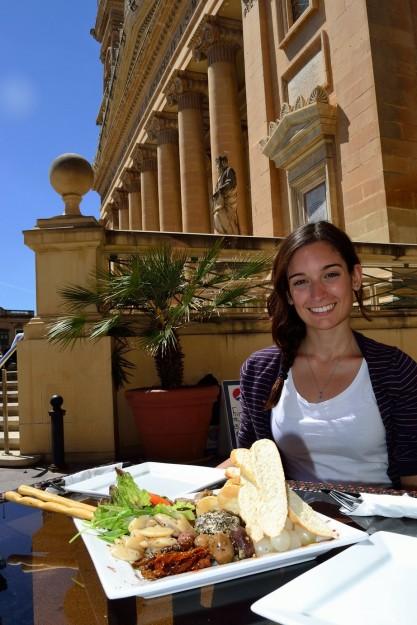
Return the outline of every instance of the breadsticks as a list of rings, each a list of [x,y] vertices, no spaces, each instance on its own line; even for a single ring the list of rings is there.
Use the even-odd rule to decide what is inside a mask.
[[[3,494],[6,500],[31,507],[48,511],[60,513],[68,516],[86,520],[92,520],[96,508],[88,504],[68,499],[28,486],[23,485],[18,488],[19,492],[13,491],[8,491]]]
[[[26,485],[20,485],[17,490],[19,494],[25,496],[34,497],[43,501],[50,502],[54,502],[63,505],[69,505],[72,507],[78,507],[94,512],[96,509],[96,507],[79,501],[73,500],[33,487]]]

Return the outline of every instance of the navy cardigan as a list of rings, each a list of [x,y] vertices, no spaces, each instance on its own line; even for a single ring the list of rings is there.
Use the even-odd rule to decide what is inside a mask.
[[[388,475],[395,487],[400,487],[400,476],[417,475],[417,363],[409,356],[397,348],[385,345],[354,331],[355,339],[367,363],[372,386],[385,429],[388,455]],[[272,438],[271,423],[271,411],[264,408],[272,387],[280,371],[281,361],[281,352],[275,345],[256,352],[249,357],[241,368],[241,404],[242,410],[238,441],[239,447],[249,447],[256,440],[262,438]]]

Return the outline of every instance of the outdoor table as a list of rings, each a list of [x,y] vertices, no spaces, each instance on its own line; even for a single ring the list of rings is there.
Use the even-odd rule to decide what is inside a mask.
[[[249,608],[253,602],[335,554],[335,549],[315,560],[188,591],[147,600],[137,597],[109,601],[105,596],[93,564],[81,538],[69,542],[76,532],[72,519],[56,513],[46,512],[3,501],[0,506],[0,625],[232,625],[269,624],[267,620],[254,614]],[[317,510],[339,521],[353,525],[370,533],[383,530],[417,536],[417,520],[374,517],[349,517],[342,515],[323,490],[323,485],[308,485],[292,482],[293,488]]]

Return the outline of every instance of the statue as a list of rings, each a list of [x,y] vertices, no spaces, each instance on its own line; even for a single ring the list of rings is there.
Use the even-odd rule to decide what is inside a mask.
[[[229,166],[227,156],[222,155],[216,158],[216,164],[218,176],[215,191],[212,197],[213,201],[213,211],[214,233],[219,234],[239,234],[239,227],[237,213],[237,191],[236,174],[233,168]]]

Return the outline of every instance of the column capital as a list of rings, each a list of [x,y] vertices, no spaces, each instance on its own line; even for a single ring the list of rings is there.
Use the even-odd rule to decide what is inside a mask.
[[[178,143],[178,126],[177,115],[174,113],[170,113],[154,112],[151,117],[150,121],[146,127],[146,130],[150,139],[157,142],[158,145],[167,144],[173,144]]]
[[[207,58],[209,65],[219,61],[234,62],[236,52],[243,44],[241,24],[238,20],[207,15],[201,22],[189,45],[192,50],[193,56],[197,61]]]
[[[136,169],[132,168],[127,168],[122,172],[121,177],[123,187],[128,193],[133,192],[140,192],[140,171]]]
[[[128,201],[127,190],[123,188],[119,187],[114,189],[112,193],[112,199],[113,201],[115,206],[120,210],[126,209],[128,206]]]
[[[176,70],[164,91],[167,101],[170,106],[177,105],[179,110],[187,108],[193,108],[197,109],[201,108],[203,96],[208,97],[208,87],[206,74],[195,72]]]
[[[107,204],[104,210],[104,216],[110,223],[113,229],[119,229],[119,212],[118,207],[114,199],[112,197]]]
[[[157,171],[157,163],[156,146],[151,144],[136,144],[133,150],[132,156],[134,167],[134,169],[140,172],[151,171]]]

